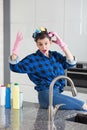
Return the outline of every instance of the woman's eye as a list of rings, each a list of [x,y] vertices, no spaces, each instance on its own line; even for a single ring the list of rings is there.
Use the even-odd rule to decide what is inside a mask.
[[[42,46],[42,44],[39,44],[39,46]]]
[[[46,46],[48,43],[45,43]]]

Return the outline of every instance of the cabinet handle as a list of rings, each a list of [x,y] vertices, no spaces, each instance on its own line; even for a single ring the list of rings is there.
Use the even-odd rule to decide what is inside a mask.
[[[77,72],[67,71],[67,75],[69,73],[74,74],[78,74],[87,75],[87,73],[81,72]]]

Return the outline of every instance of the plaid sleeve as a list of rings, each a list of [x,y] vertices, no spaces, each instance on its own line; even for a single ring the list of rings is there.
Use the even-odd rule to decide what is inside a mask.
[[[20,61],[19,60],[19,59],[14,60],[16,61],[11,61],[11,59],[9,60],[10,70],[14,72],[21,73],[31,73],[31,68],[30,70],[31,64],[29,60],[29,57],[28,56],[26,57]]]
[[[67,69],[75,66],[76,65],[76,61],[74,57],[74,60],[67,59],[66,56],[64,56],[61,54],[57,52],[54,52],[55,54],[56,59],[61,63],[64,69]]]

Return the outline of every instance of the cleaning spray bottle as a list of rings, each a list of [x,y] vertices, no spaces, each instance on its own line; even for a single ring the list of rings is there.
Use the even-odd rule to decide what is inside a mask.
[[[0,100],[0,104],[1,106],[5,106],[5,98],[6,90],[6,86],[4,85],[0,85],[0,97],[1,95]]]
[[[17,83],[15,83],[13,87],[12,92],[13,104],[13,109],[20,109],[20,95],[19,84]]]
[[[7,83],[6,90],[5,103],[5,107],[6,109],[10,109],[11,107],[11,86],[12,85],[8,84]]]

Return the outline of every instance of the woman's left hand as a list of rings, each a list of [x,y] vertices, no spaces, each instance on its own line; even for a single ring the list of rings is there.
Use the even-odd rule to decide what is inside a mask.
[[[49,34],[49,37],[56,37],[54,38],[56,39],[51,41],[57,44],[61,47],[62,50],[64,50],[67,46],[58,35],[56,32],[49,32],[48,36]]]

